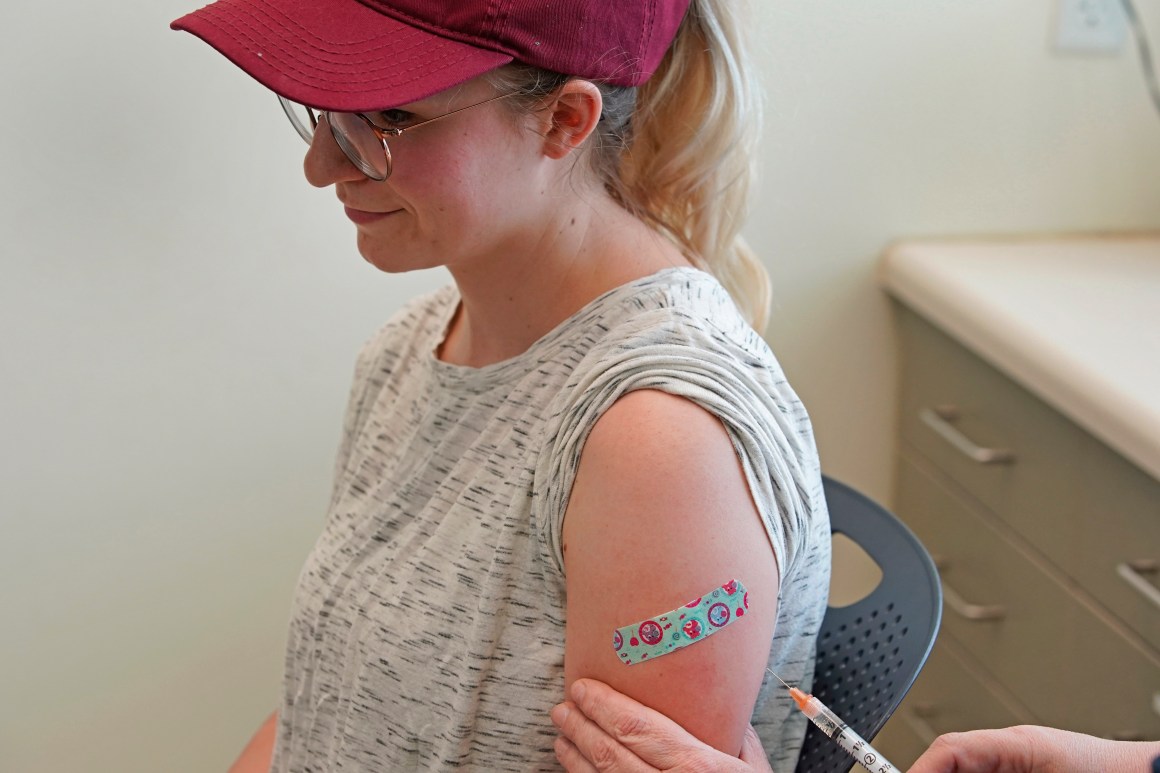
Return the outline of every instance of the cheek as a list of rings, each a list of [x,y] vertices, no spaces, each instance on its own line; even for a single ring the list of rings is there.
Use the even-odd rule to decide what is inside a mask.
[[[477,233],[502,225],[527,202],[532,191],[526,162],[514,148],[485,142],[470,135],[451,137],[452,153],[431,153],[424,158],[421,166],[407,170],[407,181],[399,180],[400,191],[405,186],[413,197],[420,220],[439,220],[439,232],[432,235],[436,237],[469,228]]]

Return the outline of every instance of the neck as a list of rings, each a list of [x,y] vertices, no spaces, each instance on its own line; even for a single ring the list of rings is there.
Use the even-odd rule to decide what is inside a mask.
[[[502,254],[449,267],[463,299],[438,354],[441,361],[478,368],[517,356],[586,304],[607,291],[667,267],[691,265],[671,242],[605,196],[586,201],[560,214],[521,245],[507,245]]]

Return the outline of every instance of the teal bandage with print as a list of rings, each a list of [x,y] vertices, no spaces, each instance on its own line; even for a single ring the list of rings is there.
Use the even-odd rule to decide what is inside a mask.
[[[613,646],[622,662],[628,665],[659,657],[708,637],[745,615],[748,608],[748,592],[739,580],[732,580],[707,594],[665,614],[617,629],[613,637]]]

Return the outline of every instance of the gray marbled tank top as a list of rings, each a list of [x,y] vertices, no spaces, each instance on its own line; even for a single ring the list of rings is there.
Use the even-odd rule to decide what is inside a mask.
[[[779,611],[768,664],[792,683],[811,684],[816,632],[825,608],[829,579],[829,529],[810,421],[765,342],[742,319],[726,291],[707,273],[678,267],[632,282],[594,300],[517,357],[478,369],[441,363],[434,354],[460,299],[453,285],[410,303],[368,342],[359,356],[325,526],[298,579],[289,631],[273,771],[283,772],[441,770],[558,771],[548,710],[563,697],[565,579],[560,548],[562,519],[584,441],[599,416],[621,395],[634,389],[658,389],[688,398],[720,418],[733,440],[781,570]],[[763,684],[753,720],[777,770],[792,770],[804,731],[804,719],[781,690]]]

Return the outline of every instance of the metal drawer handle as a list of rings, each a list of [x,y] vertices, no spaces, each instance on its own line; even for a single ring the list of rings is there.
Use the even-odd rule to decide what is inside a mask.
[[[984,605],[974,604],[967,601],[943,580],[942,585],[944,601],[960,616],[971,621],[986,621],[1003,619],[1006,615],[1006,608],[1001,605]]]
[[[1147,579],[1143,574],[1155,574],[1160,568],[1156,561],[1148,560],[1139,560],[1130,562],[1123,562],[1116,565],[1117,574],[1123,579],[1134,589],[1157,607],[1160,608],[1160,590]]]
[[[918,412],[921,421],[969,458],[980,464],[1009,464],[1015,461],[1015,454],[1007,449],[982,447],[975,443],[951,423],[959,418],[959,411],[957,407],[948,405],[931,408],[923,408]]]

